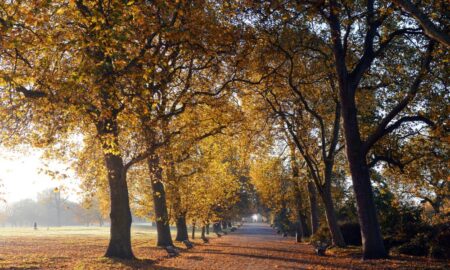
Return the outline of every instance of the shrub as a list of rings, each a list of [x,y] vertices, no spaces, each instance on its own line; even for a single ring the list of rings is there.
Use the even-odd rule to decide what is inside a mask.
[[[401,254],[417,256],[424,256],[428,255],[429,251],[429,242],[428,244],[429,239],[428,239],[426,234],[420,233],[422,234],[419,234],[414,238],[410,241],[403,244],[393,249],[396,251]]]
[[[319,228],[316,232],[316,233],[311,236],[310,241],[312,243],[322,242],[323,243],[331,243],[331,235],[327,226],[322,225]]]
[[[345,223],[341,225],[340,224],[340,228],[346,244],[349,245],[361,246],[362,242],[360,230],[360,225],[357,223]]]
[[[450,222],[446,222],[448,223],[443,223],[434,225],[432,233],[433,233],[432,239],[430,242],[429,257],[433,258],[442,259],[450,259]]]

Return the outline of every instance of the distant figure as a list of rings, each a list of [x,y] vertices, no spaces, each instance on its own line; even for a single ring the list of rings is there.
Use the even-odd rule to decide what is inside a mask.
[[[37,222],[34,222],[34,230],[37,230]]]

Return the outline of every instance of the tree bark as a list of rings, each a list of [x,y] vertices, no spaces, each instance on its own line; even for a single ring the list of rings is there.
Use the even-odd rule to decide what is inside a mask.
[[[102,141],[102,149],[104,153],[104,158],[107,171],[107,175],[110,191],[110,218],[111,222],[110,229],[110,241],[106,252],[104,256],[112,258],[130,259],[134,258],[131,246],[131,226],[132,220],[129,202],[128,190],[126,178],[126,173],[123,161],[120,155],[115,153],[111,147],[111,142],[107,140],[113,139],[113,145],[118,145],[118,131],[117,120],[114,118],[99,121],[97,124],[97,131]]]
[[[222,220],[221,225],[222,225],[222,229],[224,230],[227,229],[227,222],[224,220]]]
[[[181,242],[187,240],[188,240],[188,230],[187,228],[185,215],[184,213],[179,215],[176,221],[177,232],[176,239],[174,240]]]
[[[168,212],[167,208],[165,191],[164,186],[162,180],[162,169],[160,165],[160,157],[156,154],[152,154],[147,160],[149,170],[151,177],[152,192],[157,229],[157,246],[162,247],[173,246],[173,242],[171,237]]]
[[[330,188],[326,186],[321,194],[322,199],[325,207],[325,211],[327,222],[332,239],[333,245],[335,245],[339,247],[344,247],[347,245],[346,244],[339,226],[338,221],[335,210]]]
[[[302,242],[303,236],[304,238],[303,225],[302,220],[301,209],[298,208],[297,210],[298,212],[298,216],[296,230],[296,242]]]
[[[349,97],[346,90],[346,86],[341,83],[340,88],[340,95],[344,130],[344,134],[346,145],[346,152],[352,178],[353,188],[355,193],[359,223],[361,227],[361,231],[363,248],[363,259],[369,259],[386,258],[387,254],[384,245],[378,220],[373,196],[373,192],[370,179],[369,168],[366,161],[366,157],[363,151],[362,146],[357,119],[357,112],[354,97]]]
[[[110,200],[111,204],[110,217],[111,221],[110,232],[110,241],[106,252],[105,257],[126,259],[130,259],[134,258],[131,247],[131,228],[132,218],[129,204],[128,189],[123,165],[123,161],[121,157],[113,154],[106,154],[105,159],[106,165],[108,172],[108,179],[110,190]]]
[[[205,232],[206,234],[206,226],[202,226],[201,231],[201,239],[205,239],[206,237]]]
[[[194,223],[193,221],[192,228],[192,233],[191,238],[194,239],[195,239],[196,225],[195,221]]]
[[[316,233],[319,227],[319,216],[318,211],[317,194],[316,189],[313,182],[309,181],[308,180],[307,188],[308,188],[310,207],[310,216],[311,230],[312,234]]]
[[[208,224],[210,223],[206,224],[205,228],[206,226],[206,234],[209,235],[209,230],[210,232],[209,227],[210,229],[210,224]]]

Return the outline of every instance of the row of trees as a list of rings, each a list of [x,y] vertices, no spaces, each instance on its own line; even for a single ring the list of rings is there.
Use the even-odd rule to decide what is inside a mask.
[[[92,200],[89,205],[82,203],[76,203],[69,200],[57,189],[49,189],[38,193],[36,201],[31,199],[26,199],[11,203],[4,204],[0,213],[1,218],[0,223],[1,225],[32,227],[36,222],[37,228],[53,226],[82,225],[88,226],[93,224],[101,226],[106,222],[105,212],[98,200]]]
[[[174,219],[180,232],[185,231],[186,220],[204,225],[214,220],[234,218],[243,212],[252,192],[248,180],[253,162],[270,163],[259,167],[277,171],[287,165],[271,159],[275,149],[288,147],[292,177],[297,184],[293,194],[283,194],[297,199],[297,212],[303,211],[301,196],[303,185],[308,189],[313,233],[318,228],[317,197],[323,202],[326,218],[334,243],[339,246],[345,245],[338,223],[332,190],[338,175],[349,175],[352,181],[365,258],[386,257],[374,200],[369,168],[388,169],[380,161],[406,170],[406,164],[423,161],[422,157],[448,158],[446,147],[447,118],[448,80],[446,32],[438,29],[448,26],[445,1],[429,3],[420,11],[404,8],[405,1],[318,1],[284,1],[236,2],[174,0],[170,1],[2,1],[0,5],[1,39],[0,65],[2,144],[12,147],[23,143],[45,148],[49,158],[63,159],[72,164],[81,179],[87,197],[99,196],[110,203],[111,235],[106,257],[133,258],[130,239],[131,207],[156,221],[159,246],[172,246],[169,223]],[[434,184],[445,185],[445,167],[427,168],[436,164],[431,161],[415,167]],[[280,173],[265,174],[253,171],[254,180],[283,178]],[[287,183],[271,183],[275,191],[286,190]],[[269,195],[263,195],[264,185],[259,185],[261,198],[277,200]],[[432,191],[429,200],[435,200],[441,193]],[[426,150],[442,147],[435,156]],[[393,177],[403,178],[397,171],[391,170]],[[176,239],[188,239],[186,233]]]

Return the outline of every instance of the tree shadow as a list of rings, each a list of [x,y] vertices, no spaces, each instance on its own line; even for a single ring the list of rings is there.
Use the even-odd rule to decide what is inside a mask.
[[[234,245],[227,245],[227,247],[232,247],[230,248],[236,247],[234,248],[251,249],[255,249],[265,251],[279,252],[288,253],[297,254],[301,251],[296,250],[280,249],[276,248],[262,247],[246,246]],[[306,251],[306,252],[302,250],[301,252],[307,254],[314,254],[314,252],[312,248],[311,248],[310,252]],[[208,245],[211,246],[215,247],[219,247],[222,245],[220,244],[218,245]],[[213,251],[215,251],[214,249]]]
[[[178,270],[182,268],[180,268],[155,265],[156,261],[149,259],[142,259],[136,258],[131,260],[115,259],[110,259],[114,264],[119,263],[126,266],[130,267],[134,269],[149,269],[168,270]]]
[[[201,256],[189,256],[185,258],[191,260],[202,261],[204,258]]]
[[[349,266],[348,264],[344,263],[341,264],[328,261],[324,261],[323,258],[328,258],[326,257],[319,257],[316,259],[321,259],[322,261],[311,260],[292,258],[281,257],[268,255],[245,254],[228,252],[210,252],[214,254],[227,255],[243,257],[251,258],[256,259],[271,260],[275,260],[283,262],[289,262],[301,264],[305,264],[309,265],[314,266],[314,265],[328,268],[345,268]],[[363,268],[357,267],[353,265],[352,264],[352,269],[365,269]],[[195,253],[200,253],[198,252],[192,252]]]

